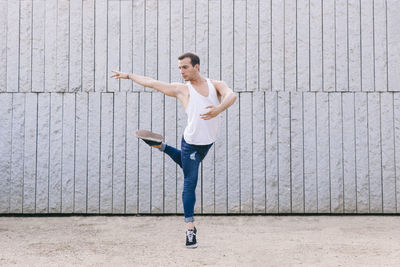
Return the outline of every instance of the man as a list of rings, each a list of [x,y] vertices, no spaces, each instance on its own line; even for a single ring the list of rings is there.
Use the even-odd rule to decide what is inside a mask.
[[[219,125],[219,114],[232,105],[236,100],[236,94],[227,86],[225,82],[203,78],[200,74],[199,70],[200,66],[200,59],[195,53],[187,52],[178,57],[178,62],[181,75],[187,83],[167,83],[158,81],[148,77],[114,71],[115,74],[111,76],[117,79],[130,79],[143,86],[155,89],[168,96],[177,98],[184,107],[188,117],[188,122],[183,134],[181,142],[181,151],[162,142],[163,136],[144,130],[137,130],[136,135],[151,146],[157,148],[167,154],[183,169],[184,177],[184,185],[182,196],[185,220],[187,226],[186,237],[186,246],[189,248],[197,248],[197,243],[196,238],[197,230],[194,225],[195,190],[197,185],[199,165],[217,138]],[[223,99],[221,103],[221,96]]]

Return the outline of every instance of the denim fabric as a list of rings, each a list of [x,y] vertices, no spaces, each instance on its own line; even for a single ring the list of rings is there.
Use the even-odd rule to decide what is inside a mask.
[[[175,148],[168,145],[165,145],[164,153],[168,155],[183,169],[184,177],[184,183],[182,195],[182,198],[184,210],[185,222],[194,222],[194,209],[196,198],[195,191],[198,179],[198,174],[199,166],[201,162],[207,154],[209,150],[213,144],[205,145],[194,145],[186,143],[182,136],[181,147],[181,151]]]

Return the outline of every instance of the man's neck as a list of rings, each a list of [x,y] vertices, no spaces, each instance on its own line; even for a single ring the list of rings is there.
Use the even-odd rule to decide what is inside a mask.
[[[193,85],[198,85],[202,83],[205,79],[199,74],[194,78],[195,79],[190,80],[190,83]]]

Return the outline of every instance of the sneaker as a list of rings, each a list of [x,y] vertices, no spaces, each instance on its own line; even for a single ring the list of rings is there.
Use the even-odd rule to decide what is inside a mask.
[[[136,133],[136,137],[140,138],[141,139],[150,146],[161,145],[163,140],[163,136],[159,134],[153,133],[151,131],[143,130],[137,130]]]
[[[198,244],[196,240],[197,229],[194,226],[194,230],[187,230],[186,233],[186,247],[189,248],[197,248]]]

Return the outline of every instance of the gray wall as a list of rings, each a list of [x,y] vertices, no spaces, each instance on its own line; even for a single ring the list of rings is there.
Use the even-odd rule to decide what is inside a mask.
[[[186,119],[183,109],[176,100],[124,80],[109,79],[112,69],[142,74],[164,81],[181,81],[177,65],[177,56],[184,51],[196,51],[201,57],[201,71],[204,76],[225,81],[238,95],[238,101],[222,115],[221,135],[202,164],[197,190],[196,213],[400,213],[400,142],[400,1],[390,0],[296,0],[246,0],[134,0],[53,0],[0,0],[0,213],[183,213],[181,194],[184,177],[172,160],[135,138],[134,133],[139,127],[164,134],[168,144],[179,146]]]

